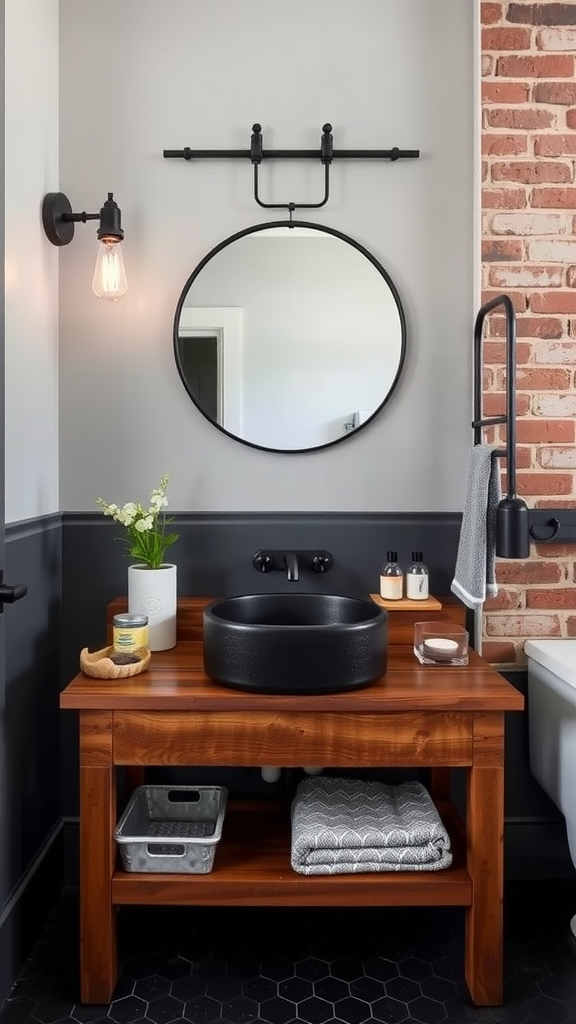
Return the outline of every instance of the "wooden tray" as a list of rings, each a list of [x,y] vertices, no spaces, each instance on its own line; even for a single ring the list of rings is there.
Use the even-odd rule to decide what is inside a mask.
[[[397,600],[391,600],[383,599],[379,594],[369,594],[370,598],[378,605],[388,610],[401,611],[438,611],[442,609],[442,603],[436,598],[430,595],[427,599],[421,600],[414,600],[406,598],[402,598]]]
[[[115,651],[112,645],[90,653],[88,648],[82,649],[80,656],[80,667],[83,673],[93,678],[112,679],[126,678],[138,674],[148,667],[151,659],[151,653],[149,649],[144,647],[132,652],[139,660],[128,664],[115,664],[111,659],[110,655]]]

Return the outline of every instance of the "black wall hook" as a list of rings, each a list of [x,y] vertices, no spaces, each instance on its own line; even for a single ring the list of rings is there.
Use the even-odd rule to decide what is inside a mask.
[[[529,528],[530,535],[534,540],[542,542],[550,542],[556,538],[560,529],[560,521],[556,516],[552,516],[547,525],[549,528],[549,532],[543,534],[536,530],[533,523]]]

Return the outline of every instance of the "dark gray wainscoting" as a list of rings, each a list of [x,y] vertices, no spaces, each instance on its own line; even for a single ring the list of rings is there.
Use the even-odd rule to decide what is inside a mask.
[[[29,589],[26,598],[4,610],[6,682],[2,705],[2,730],[0,738],[0,776],[6,780],[0,788],[0,1002],[5,996],[46,912],[59,895],[63,878],[61,842],[60,742],[58,698],[60,679],[61,518],[59,514],[6,526],[5,579],[11,583],[24,582]]]

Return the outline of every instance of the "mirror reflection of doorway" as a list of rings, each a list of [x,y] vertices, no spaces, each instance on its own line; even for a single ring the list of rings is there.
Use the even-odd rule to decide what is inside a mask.
[[[221,422],[221,400],[219,382],[222,378],[219,369],[219,339],[217,335],[195,335],[194,344],[184,344],[184,339],[180,339],[180,357],[184,371],[197,398],[198,402],[208,416],[216,422]]]

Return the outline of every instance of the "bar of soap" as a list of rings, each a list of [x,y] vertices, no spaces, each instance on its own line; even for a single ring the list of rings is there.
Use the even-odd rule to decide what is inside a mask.
[[[424,641],[424,651],[427,656],[439,659],[449,659],[455,656],[458,651],[458,642],[447,638],[437,637],[439,638],[431,638]]]

